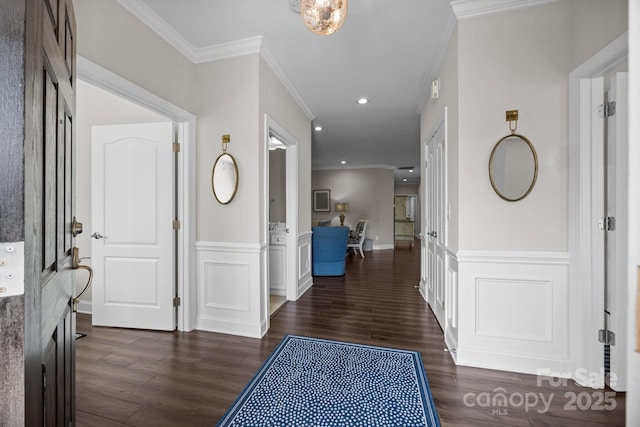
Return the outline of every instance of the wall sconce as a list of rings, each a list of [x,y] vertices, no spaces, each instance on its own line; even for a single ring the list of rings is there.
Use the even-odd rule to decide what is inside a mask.
[[[345,218],[344,212],[349,211],[349,203],[343,202],[338,202],[336,203],[335,204],[335,210],[336,212],[340,212],[339,219],[340,217],[340,226],[344,226],[344,222]]]

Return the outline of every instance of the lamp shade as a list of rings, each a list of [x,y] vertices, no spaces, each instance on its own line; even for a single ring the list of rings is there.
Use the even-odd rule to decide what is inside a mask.
[[[343,202],[339,202],[335,204],[335,211],[338,212],[345,212],[349,210],[349,203]]]
[[[340,29],[346,18],[348,6],[348,0],[301,0],[300,7],[300,12],[304,22],[308,29],[317,34],[322,35],[329,35]]]

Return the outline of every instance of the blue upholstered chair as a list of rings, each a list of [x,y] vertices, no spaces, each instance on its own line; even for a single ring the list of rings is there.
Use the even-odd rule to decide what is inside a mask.
[[[312,276],[340,276],[345,274],[345,259],[347,248],[347,243],[350,231],[348,227],[312,227]]]

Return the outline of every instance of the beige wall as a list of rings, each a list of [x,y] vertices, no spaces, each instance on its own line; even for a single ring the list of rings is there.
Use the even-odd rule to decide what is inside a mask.
[[[332,219],[332,225],[339,225],[339,213],[335,212],[335,202],[348,202],[350,206],[350,211],[345,213],[345,225],[354,227],[359,219],[369,219],[366,237],[374,240],[373,245],[377,247],[388,248],[393,247],[394,191],[393,170],[381,168],[363,168],[359,169],[317,170],[312,172],[312,189],[331,189],[331,212],[313,212],[313,220],[321,220]],[[378,236],[378,240],[374,239]]]
[[[260,59],[259,67],[260,93],[259,119],[260,129],[264,130],[266,113],[281,126],[287,130],[297,141],[298,195],[298,234],[310,232],[311,221],[311,121],[290,94],[276,75],[263,59]],[[260,164],[264,164],[261,158]]]
[[[193,82],[195,74],[195,65],[167,43],[159,36],[113,0],[73,0],[77,23],[77,54],[93,62],[188,111],[194,111],[192,102]]]
[[[259,203],[261,177],[260,173],[261,167],[258,154],[262,136],[258,121],[258,54],[251,54],[198,65],[195,84],[197,88],[195,102],[197,114],[196,185],[196,241],[247,243],[258,243],[261,218],[261,212],[257,207]],[[237,192],[234,198],[229,204],[223,205],[217,202],[211,190],[211,170],[216,159],[222,152],[221,138],[222,134],[231,134],[231,140],[227,150],[235,159],[238,167],[239,177]]]
[[[458,63],[458,34],[457,30],[453,33],[437,77],[440,81],[439,97],[434,100],[428,99],[421,115],[421,157],[423,166],[425,157],[426,145],[429,141],[443,119],[446,107],[448,116],[447,137],[447,186],[448,202],[450,206],[450,218],[447,224],[447,245],[453,252],[458,249],[459,202],[458,197],[458,143],[459,104],[458,93],[459,78]],[[423,208],[421,216],[421,227],[426,226],[425,217],[427,211]],[[420,232],[425,233],[428,231],[421,228]],[[421,186],[422,197],[425,193]],[[424,167],[420,172],[424,176]]]
[[[575,67],[626,30],[626,2],[621,0],[604,3],[596,0],[573,1],[568,0],[542,6],[461,21],[458,28],[459,93],[458,130],[459,209],[451,212],[459,217],[458,248],[463,250],[540,251],[567,251],[568,119],[568,75]],[[539,161],[538,181],[532,193],[522,201],[514,203],[506,202],[497,197],[490,186],[487,166],[491,150],[497,141],[508,133],[505,110],[519,109],[518,132],[529,138],[537,150]]]

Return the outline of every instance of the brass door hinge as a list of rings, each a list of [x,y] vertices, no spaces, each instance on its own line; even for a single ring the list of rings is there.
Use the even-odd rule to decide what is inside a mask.
[[[181,148],[180,149],[180,144],[178,143],[173,143],[173,152],[178,153],[179,153]]]
[[[173,230],[179,230],[181,228],[181,224],[180,220],[174,220],[173,223]]]

